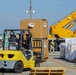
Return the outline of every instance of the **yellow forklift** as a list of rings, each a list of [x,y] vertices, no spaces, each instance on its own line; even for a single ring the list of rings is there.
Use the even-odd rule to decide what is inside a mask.
[[[23,71],[23,69],[27,68],[31,68],[36,66],[40,66],[39,60],[37,59],[36,61],[36,57],[33,55],[32,46],[32,33],[31,35],[30,30],[22,29],[5,29],[3,35],[4,36],[3,39],[3,50],[0,50],[0,70],[12,69],[10,70],[12,70],[13,68],[14,72],[19,73]],[[7,35],[8,37],[8,47],[5,46],[6,42],[7,42],[5,38],[6,38]],[[37,63],[38,61],[38,65]],[[27,38],[24,38],[25,37]]]

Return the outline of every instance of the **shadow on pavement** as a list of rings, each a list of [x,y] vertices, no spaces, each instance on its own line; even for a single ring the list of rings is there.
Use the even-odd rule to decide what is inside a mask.
[[[10,70],[2,69],[1,71],[0,69],[0,73],[2,73],[2,75],[4,75],[4,73],[16,73],[12,70]],[[26,72],[30,70],[29,68],[25,69],[24,68],[23,72]]]

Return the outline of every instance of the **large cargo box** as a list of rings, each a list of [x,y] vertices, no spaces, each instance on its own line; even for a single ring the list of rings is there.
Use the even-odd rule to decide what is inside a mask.
[[[60,44],[59,46],[60,48],[60,57],[66,59],[70,61],[75,61],[76,59],[76,38],[65,38],[65,42]]]
[[[40,56],[42,59],[45,59],[48,58],[48,21],[44,19],[25,19],[25,20],[20,21],[20,29],[29,29],[30,30],[33,38],[33,51],[39,54],[40,53],[42,55]],[[38,53],[38,52],[40,52]]]
[[[23,29],[30,29],[32,34],[33,34],[33,38],[48,38],[48,24],[47,20],[43,19],[27,19],[20,21],[20,28]]]
[[[76,59],[76,38],[66,38],[65,41],[65,59],[72,61],[75,61]]]

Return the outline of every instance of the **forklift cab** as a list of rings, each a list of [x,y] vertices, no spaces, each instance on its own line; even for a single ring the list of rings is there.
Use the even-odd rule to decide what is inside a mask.
[[[5,47],[6,39],[5,39],[8,35],[8,49],[12,50],[13,48],[13,50],[16,49],[22,50],[23,48],[23,47],[27,49],[31,49],[32,47],[27,48],[26,46],[30,45],[28,46],[33,46],[28,44],[31,44],[32,38],[31,34],[29,30],[15,29],[6,29],[5,31],[4,29],[3,37],[4,35],[3,39],[4,43],[3,48],[5,51]],[[31,36],[28,38],[31,40],[27,40],[27,35]],[[16,48],[18,47],[15,48],[14,46],[17,46],[18,44],[20,48]],[[9,46],[10,46],[11,43],[13,47],[10,48]],[[25,42],[27,41],[31,41],[29,43]],[[24,45],[25,43],[26,45]]]
[[[32,48],[32,33],[31,35],[30,30],[20,29],[5,29],[3,35],[4,35],[3,40],[4,41],[3,50],[7,50],[5,49],[12,50],[18,50],[22,51],[25,56],[27,57],[29,55],[33,55]],[[6,43],[6,39],[5,39],[8,35],[8,45],[7,49],[5,45],[7,44]]]

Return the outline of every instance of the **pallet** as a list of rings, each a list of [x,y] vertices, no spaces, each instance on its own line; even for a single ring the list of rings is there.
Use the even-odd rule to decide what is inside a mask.
[[[65,72],[63,68],[55,67],[33,67],[35,68],[31,68],[30,72],[32,72],[28,75],[64,75]]]

